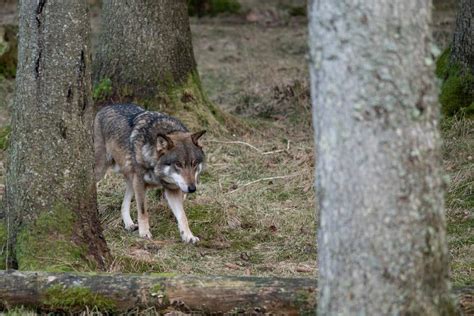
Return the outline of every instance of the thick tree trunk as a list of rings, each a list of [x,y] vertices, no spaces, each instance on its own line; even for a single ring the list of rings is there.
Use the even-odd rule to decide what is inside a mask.
[[[19,269],[77,270],[104,266],[104,259],[108,254],[106,243],[102,236],[97,214],[92,137],[92,126],[94,111],[90,93],[91,84],[90,73],[89,22],[86,1],[77,1],[66,6],[60,1],[34,1],[26,0],[19,3],[19,62],[16,83],[16,91],[12,116],[12,132],[8,151],[9,155],[6,180],[6,204],[7,228],[10,238],[9,257],[16,259]]]
[[[389,2],[370,0],[352,2],[325,0],[313,0],[310,4],[310,38],[312,94],[317,156],[316,180],[320,215],[318,243],[320,286],[318,311],[322,315],[388,315],[393,314],[440,315],[450,312],[453,306],[448,295],[448,266],[443,199],[444,184],[441,177],[438,125],[438,107],[433,75],[429,25],[431,6],[430,0],[408,0]]]
[[[234,313],[259,314],[263,313],[292,315],[307,314],[315,310],[316,298],[316,280],[306,279],[259,278],[253,277],[182,276],[140,275],[97,275],[7,271],[0,271],[0,303],[9,308],[16,306],[29,306],[48,311],[57,311],[76,312],[96,306],[102,311],[121,312],[153,308],[157,311],[172,311],[195,312],[200,314],[221,313]]]
[[[474,1],[470,0],[460,0],[459,7],[451,50],[451,57],[453,62],[461,64],[464,69],[467,70],[474,76]]]
[[[220,113],[207,99],[202,91],[193,51],[186,0],[160,0],[156,1],[138,0],[123,1],[119,0],[103,0],[102,29],[94,65],[94,81],[99,102],[121,102],[134,101],[150,109],[167,112],[178,116],[189,125],[210,125],[217,123],[216,118],[222,118]],[[101,82],[103,87],[108,81],[111,85],[110,93],[100,94]]]

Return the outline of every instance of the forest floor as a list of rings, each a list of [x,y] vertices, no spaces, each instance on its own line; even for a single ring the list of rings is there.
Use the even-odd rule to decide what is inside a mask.
[[[120,176],[110,173],[98,186],[99,209],[106,238],[114,258],[108,270],[112,272],[165,272],[169,273],[317,277],[315,197],[313,183],[314,161],[307,65],[307,25],[304,17],[291,17],[278,11],[262,9],[237,18],[229,17],[192,19],[193,45],[203,85],[209,97],[214,103],[237,116],[252,128],[225,135],[210,132],[205,138],[204,146],[207,157],[207,168],[197,192],[188,196],[185,205],[191,229],[202,241],[195,246],[181,243],[175,219],[159,192],[151,191],[148,195],[153,241],[141,239],[137,233],[125,232],[121,221],[120,210],[125,186]],[[448,188],[446,205],[452,282],[458,286],[474,283],[474,121],[463,118],[442,120],[444,172],[452,178]],[[0,125],[8,125],[8,108],[13,96],[13,81],[0,78]]]

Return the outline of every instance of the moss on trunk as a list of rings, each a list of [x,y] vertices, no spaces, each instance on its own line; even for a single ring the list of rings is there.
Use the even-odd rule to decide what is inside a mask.
[[[46,290],[44,294],[45,299],[43,300],[43,304],[48,310],[61,311],[72,313],[77,313],[82,311],[85,309],[96,309],[104,313],[113,312],[116,310],[116,305],[113,300],[97,293],[93,292],[88,288],[78,286],[76,287],[66,287],[58,284]]]
[[[69,271],[94,270],[95,266],[92,261],[88,265],[87,252],[87,246],[76,244],[73,233],[78,218],[75,212],[71,209],[64,205],[59,204],[53,207],[51,211],[41,213],[39,217],[32,223],[22,228],[18,234],[15,250],[18,267],[21,270]]]
[[[225,124],[232,120],[230,116],[224,113],[211,102],[203,91],[199,75],[196,71],[191,72],[183,83],[168,82],[163,85],[164,89],[154,97],[142,100],[142,102],[138,101],[138,103],[142,103],[145,108],[156,111],[161,111],[177,117],[185,123],[191,130],[195,130],[205,128],[215,129],[219,130]]]

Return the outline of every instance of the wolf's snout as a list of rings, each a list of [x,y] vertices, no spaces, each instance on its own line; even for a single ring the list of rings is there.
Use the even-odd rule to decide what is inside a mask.
[[[188,192],[191,193],[192,193],[196,191],[196,187],[195,184],[192,184],[188,186]]]

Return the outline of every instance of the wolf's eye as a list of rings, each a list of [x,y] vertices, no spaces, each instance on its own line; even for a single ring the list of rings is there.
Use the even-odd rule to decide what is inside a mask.
[[[175,165],[177,168],[182,168],[182,164],[180,162],[176,162]]]

